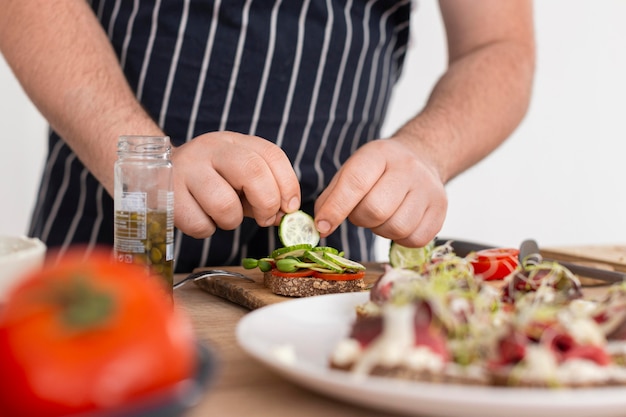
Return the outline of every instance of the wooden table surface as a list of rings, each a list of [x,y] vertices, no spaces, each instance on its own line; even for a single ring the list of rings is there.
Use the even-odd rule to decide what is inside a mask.
[[[319,416],[329,417],[338,416],[381,416],[380,412],[332,399],[302,388],[279,375],[250,357],[240,348],[236,340],[235,331],[238,321],[250,310],[234,303],[213,295],[190,282],[175,291],[175,302],[178,308],[186,310],[193,322],[198,338],[213,350],[217,358],[218,366],[217,374],[212,385],[206,391],[199,404],[188,413],[186,417],[197,417],[221,415],[231,417],[242,416],[246,417]],[[626,271],[626,245],[612,247],[556,248],[548,254],[556,258],[583,261],[593,260],[611,264],[611,268]],[[600,288],[586,288],[587,297],[593,298],[604,291]],[[580,255],[578,249],[582,250],[590,259]],[[380,267],[373,269],[372,274],[381,271]],[[185,275],[178,275],[174,281],[182,279]],[[463,415],[461,409],[459,415]]]
[[[338,416],[380,416],[380,412],[373,411],[334,400],[304,389],[279,376],[268,368],[249,357],[239,346],[236,340],[235,329],[238,322],[249,310],[233,303],[207,293],[191,282],[175,291],[175,302],[178,307],[187,311],[192,320],[199,339],[207,344],[217,356],[218,364],[217,375],[198,405],[189,412],[186,417],[226,416],[231,417],[246,416],[244,417],[319,416],[329,417]],[[180,279],[184,276],[177,276],[176,280]]]

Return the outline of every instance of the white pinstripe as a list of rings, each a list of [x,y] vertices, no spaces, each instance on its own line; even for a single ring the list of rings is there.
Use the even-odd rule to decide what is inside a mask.
[[[352,37],[352,22],[350,18],[350,10],[352,6],[352,0],[348,0],[344,9],[344,17],[346,25],[346,37],[339,69],[336,78],[333,96],[329,112],[329,119],[325,127],[321,141],[314,163],[314,167],[318,177],[317,191],[320,192],[323,188],[326,182],[324,173],[321,167],[321,162],[322,156],[326,148],[328,141],[330,132],[336,118],[337,105],[340,95],[341,88],[343,83],[345,70],[349,54]]]
[[[83,168],[80,177],[80,193],[79,200],[77,205],[77,209],[73,217],[69,227],[62,245],[59,251],[59,256],[63,256],[63,255],[69,247],[76,232],[77,227],[80,222],[84,210],[86,198],[86,179],[89,172],[86,168]]]
[[[92,228],[92,232],[90,236],[89,242],[86,249],[85,254],[87,256],[91,253],[98,243],[97,238],[99,232],[103,221],[104,216],[103,209],[103,200],[104,188],[100,183],[96,192],[96,199],[97,215],[96,219]]]
[[[235,59],[232,70],[225,104],[220,125],[220,130],[225,130],[234,92],[236,88],[237,80],[241,63],[241,59],[244,49],[249,19],[249,13],[252,0],[247,0],[242,11],[242,22],[237,47]],[[241,237],[241,227],[239,227],[234,230],[233,239],[231,246],[231,252],[226,262],[227,264],[232,263],[238,251]]]
[[[113,38],[113,33],[116,20],[119,12],[121,0],[116,0],[115,4],[109,24],[107,31],[109,38]]]
[[[247,0],[242,11],[242,20],[238,40],[235,58],[232,69],[223,111],[219,129],[221,131],[225,130],[231,106],[235,88],[236,88],[237,80],[241,63],[241,59],[245,44],[246,34],[248,27],[250,6],[252,0]]]
[[[49,158],[44,168],[42,176],[43,179],[38,194],[37,199],[37,203],[33,211],[33,219],[39,218],[43,205],[44,197],[48,189],[51,177],[51,172],[54,165],[58,157],[59,152],[64,145],[64,143],[60,141],[55,144],[53,149],[51,150]],[[35,235],[35,221],[31,225],[29,232],[29,235]]]
[[[340,237],[342,250],[344,250],[346,257],[350,259],[356,259],[354,255],[351,250],[350,245],[348,245],[349,240],[348,231],[348,220],[346,219],[339,225],[338,230]]]
[[[186,141],[191,140],[194,136],[195,127],[197,120],[198,112],[202,96],[202,92],[205,86],[207,70],[210,64],[211,56],[215,40],[215,35],[218,24],[218,17],[221,1],[217,0],[214,5],[213,13],[211,21],[211,27],[209,31],[200,71],[198,83],[196,88],[189,126],[186,137]]]
[[[153,9],[151,25],[150,32],[141,68],[140,73],[137,90],[137,97],[140,101],[142,99],[146,76],[150,61],[151,56],[158,27],[158,17],[160,9],[161,0],[156,0],[154,9]]]
[[[378,65],[373,65],[371,69],[368,83],[368,87],[365,102],[362,108],[362,112],[361,119],[358,124],[353,137],[350,149],[352,154],[356,151],[365,124],[369,119],[369,115],[374,91],[376,87],[376,78],[378,70]],[[381,33],[381,37],[375,49],[373,57],[373,62],[378,62],[381,51],[387,39],[387,34],[384,28],[390,15],[394,13],[400,7],[406,4],[408,0],[402,2],[398,2],[394,6],[383,13],[379,23],[379,33]],[[372,136],[367,139],[374,139]]]
[[[272,9],[271,16],[270,31],[270,35],[268,47],[268,51],[266,56],[260,87],[258,91],[253,115],[250,128],[250,135],[255,135],[256,130],[258,123],[264,97],[270,72],[272,60],[274,55],[276,36],[277,13],[282,2],[282,0],[277,0]]]
[[[309,111],[306,125],[303,132],[302,139],[298,152],[294,161],[294,169],[298,178],[301,178],[301,171],[300,166],[302,159],[302,157],[306,149],[310,133],[311,126],[314,121],[320,87],[325,68],[326,60],[330,41],[332,34],[332,28],[334,21],[333,9],[331,0],[326,0],[326,6],[328,14],[327,22],[325,26],[324,39],[320,56],[320,62],[318,66],[312,95],[309,107]]]
[[[202,96],[202,92],[205,86],[207,70],[210,64],[210,60],[215,40],[215,36],[217,29],[219,12],[221,5],[221,1],[217,0],[214,5],[210,28],[204,53],[203,58],[200,75],[192,109],[191,119],[187,133],[186,141],[190,140],[194,137],[195,125],[197,121],[198,112]],[[211,238],[204,239],[201,257],[201,261],[200,265],[204,265],[207,261],[211,243]],[[182,234],[179,230],[177,233],[175,253],[175,260],[178,259],[178,255],[180,248],[180,243],[182,239]]]
[[[303,41],[305,29],[305,18],[311,0],[305,0],[299,17],[297,43],[296,53],[293,66],[287,97],[283,112],[282,119],[276,141],[276,144],[281,147],[284,140],[284,134],[289,117],[290,112],[297,79],[301,62],[302,56]]]
[[[386,94],[379,94],[379,95],[375,110],[375,121],[370,126],[368,134],[368,137],[373,137],[375,129],[381,125],[383,120],[384,103],[385,103],[391,88],[388,89],[389,73],[392,69],[391,67],[394,65],[393,57],[393,53],[398,37],[394,36],[393,40],[387,46],[383,61],[383,67],[384,75],[381,77],[382,83],[380,90]],[[395,28],[394,33],[396,36],[399,31],[406,29],[408,22],[407,24],[399,25]]]
[[[178,34],[173,56],[171,63],[165,90],[162,107],[159,118],[159,126],[164,127],[168,107],[177,67],[185,31],[188,18],[189,8],[189,0],[184,0],[184,6],[179,28]]]
[[[97,13],[98,20],[102,21],[102,16],[105,2],[106,2],[105,0],[101,0],[101,1],[99,4],[98,10]]]
[[[133,4],[133,8],[127,24],[127,28],[126,33],[124,40],[122,49],[120,62],[122,67],[124,69],[126,60],[128,48],[130,41],[133,27],[136,16],[138,12],[139,6],[139,0],[134,0]]]
[[[341,167],[342,162],[340,158],[341,150],[346,138],[347,131],[354,118],[354,109],[358,92],[358,86],[360,82],[367,50],[370,38],[368,22],[370,17],[372,5],[379,0],[369,0],[366,6],[362,25],[364,33],[364,38],[353,82],[353,87],[348,109],[347,119],[342,128],[335,150],[333,160],[337,169]]]
[[[71,165],[76,158],[76,154],[72,153],[65,160],[65,167],[63,179],[62,183],[56,196],[49,216],[45,223],[44,227],[41,234],[43,241],[47,240],[54,221],[56,218],[61,204],[69,185]]]
[[[255,135],[262,107],[268,80],[270,75],[271,66],[275,51],[277,18],[278,12],[283,0],[277,0],[272,9],[270,19],[270,28],[268,44],[268,49],[263,67],[263,71],[254,109],[249,132],[250,135]],[[274,227],[272,225],[268,232],[268,247],[275,247]],[[241,257],[246,258],[248,251],[248,245],[244,244],[241,248]],[[240,225],[237,230],[241,229]]]

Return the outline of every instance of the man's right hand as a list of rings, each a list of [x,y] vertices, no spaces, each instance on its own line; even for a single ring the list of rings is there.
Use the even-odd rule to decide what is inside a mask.
[[[218,227],[227,230],[236,228],[242,221],[244,216],[253,217],[260,226],[269,226],[278,223],[282,214],[297,210],[300,206],[300,185],[287,155],[275,144],[259,137],[230,132],[211,132],[199,136],[173,150],[172,157],[174,168],[175,194],[175,224],[181,231],[195,238],[204,238],[213,234]]]

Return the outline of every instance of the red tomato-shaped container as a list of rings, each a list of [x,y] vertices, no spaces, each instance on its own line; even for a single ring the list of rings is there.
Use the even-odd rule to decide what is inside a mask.
[[[0,307],[0,416],[54,417],[113,410],[189,378],[193,373],[196,363],[196,343],[190,321],[176,308],[158,280],[146,274],[144,268],[112,262],[108,252],[91,255],[87,259],[69,254],[58,263],[45,265],[43,269],[26,277],[9,295],[5,304]]]

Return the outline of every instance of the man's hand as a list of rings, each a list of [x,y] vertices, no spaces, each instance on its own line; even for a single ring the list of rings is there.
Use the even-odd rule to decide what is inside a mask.
[[[217,227],[227,230],[237,227],[242,221],[244,216],[253,217],[260,226],[269,226],[276,223],[283,213],[295,211],[300,207],[300,190],[299,183],[291,164],[285,153],[274,144],[262,138],[230,132],[214,132],[204,134],[173,150],[172,157],[175,175],[175,225],[191,237],[204,238],[213,234]]]
[[[428,243],[440,229],[443,223],[447,208],[447,199],[442,181],[435,170],[426,159],[398,140],[389,139],[370,142],[362,147],[343,165],[324,192],[320,196],[315,205],[316,224],[322,236],[328,236],[346,217],[355,225],[372,229],[374,233],[393,240],[405,246],[422,246]]]

